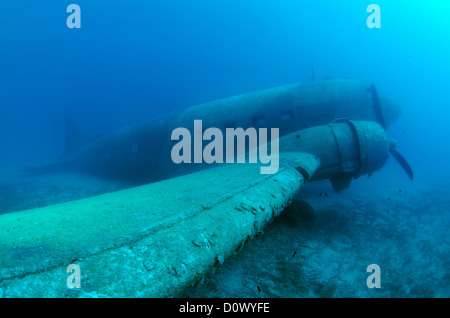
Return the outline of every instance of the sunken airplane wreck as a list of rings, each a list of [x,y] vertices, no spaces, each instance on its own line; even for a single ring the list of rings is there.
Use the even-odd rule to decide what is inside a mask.
[[[61,163],[32,169],[29,173],[46,173],[70,170],[135,181],[143,185],[119,191],[52,206],[0,215],[0,286],[4,297],[163,297],[180,295],[185,288],[201,280],[206,272],[238,251],[248,239],[255,236],[290,203],[306,182],[321,179],[330,179],[336,191],[345,189],[353,178],[380,170],[391,152],[412,179],[413,174],[403,157],[393,149],[393,144],[386,135],[385,128],[399,117],[401,109],[393,102],[378,96],[374,86],[351,80],[328,80],[286,86],[238,96],[193,107],[119,130],[82,145],[80,137],[69,139],[67,151]],[[180,126],[191,129],[195,119],[201,119],[206,127],[279,127],[279,168],[276,174],[260,174],[260,164],[218,164],[206,170],[207,165],[175,164],[170,159],[172,130]]]
[[[382,97],[378,97],[375,87],[359,81],[351,80],[324,80],[278,87],[210,102],[154,118],[124,128],[87,142],[85,138],[78,133],[73,122],[67,117],[66,151],[60,162],[46,166],[26,169],[28,173],[46,173],[70,170],[145,184],[200,170],[210,165],[200,164],[176,164],[171,159],[171,151],[175,143],[170,136],[177,127],[183,127],[193,132],[195,119],[201,119],[204,127],[216,127],[223,130],[227,128],[279,128],[279,136],[282,137],[300,130],[320,125],[326,125],[340,119],[373,121],[377,122],[385,129],[401,115],[401,107],[393,101]],[[388,148],[412,179],[412,172],[407,163],[393,147]],[[348,174],[344,173],[331,177],[335,180],[348,179]]]

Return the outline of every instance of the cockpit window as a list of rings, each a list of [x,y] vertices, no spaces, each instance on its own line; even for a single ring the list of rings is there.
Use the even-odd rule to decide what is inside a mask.
[[[257,116],[252,118],[253,125],[257,126],[261,126],[266,124],[266,120],[264,116]]]

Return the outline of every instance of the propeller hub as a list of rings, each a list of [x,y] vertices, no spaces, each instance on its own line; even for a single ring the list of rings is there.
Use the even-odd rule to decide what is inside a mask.
[[[393,139],[389,139],[388,141],[388,145],[390,149],[392,149],[396,148],[397,144],[397,141]]]

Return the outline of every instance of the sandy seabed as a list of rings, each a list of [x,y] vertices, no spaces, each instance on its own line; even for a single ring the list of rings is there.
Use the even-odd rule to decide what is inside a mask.
[[[327,183],[307,185],[290,207],[268,226],[262,236],[253,240],[238,254],[231,258],[200,284],[186,293],[186,297],[428,297],[450,297],[450,238],[449,233],[450,217],[450,199],[444,187],[437,190],[433,187],[410,190],[405,190],[400,187],[372,187],[370,192],[361,187],[355,191],[349,190],[336,194]],[[371,263],[380,266],[380,288],[367,288],[367,278],[373,273],[366,270]]]

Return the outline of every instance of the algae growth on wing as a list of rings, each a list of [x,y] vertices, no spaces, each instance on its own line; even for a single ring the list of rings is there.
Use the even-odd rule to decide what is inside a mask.
[[[288,166],[282,168],[276,175],[260,175],[258,165],[243,164],[224,166],[160,182],[80,200],[33,210],[29,210],[0,216],[2,246],[0,250],[1,282],[6,297],[51,297],[80,296],[84,293],[95,292],[108,297],[159,296],[176,295],[186,286],[195,282],[217,263],[221,263],[238,249],[246,240],[262,230],[266,224],[286,206],[306,180],[294,167]],[[83,287],[71,294],[65,283],[67,276],[65,269],[71,262],[79,265],[85,278]],[[314,156],[299,154],[295,157],[309,170],[314,171],[319,163]],[[47,284],[51,283],[53,287],[31,289],[26,286]],[[226,178],[232,178],[233,182],[222,183]]]

